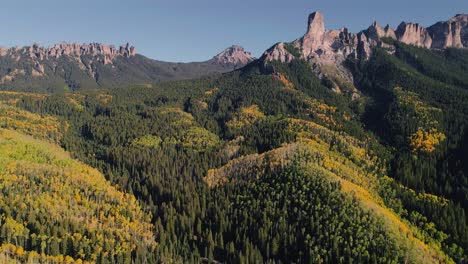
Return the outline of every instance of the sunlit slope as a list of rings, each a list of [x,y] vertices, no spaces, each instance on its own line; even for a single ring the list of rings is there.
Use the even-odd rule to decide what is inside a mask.
[[[71,158],[69,154],[51,142],[57,140],[61,135],[60,131],[64,126],[57,120],[51,117],[41,116],[2,105],[0,109],[1,128],[0,133],[0,219],[1,261],[14,262],[45,262],[57,263],[77,261],[99,262],[97,261],[126,262],[133,255],[143,259],[150,255],[156,245],[153,232],[153,227],[150,223],[151,215],[143,211],[133,195],[127,194],[110,185],[99,171]]]
[[[454,262],[442,252],[439,246],[430,239],[423,241],[418,229],[386,207],[379,193],[380,182],[389,179],[380,175],[385,172],[379,171],[378,159],[366,149],[366,143],[358,140],[343,133],[335,132],[315,123],[303,120],[289,118],[276,121],[287,125],[283,126],[295,135],[295,142],[284,144],[280,147],[260,154],[252,154],[233,159],[223,166],[209,171],[204,179],[208,185],[214,188],[220,188],[227,185],[248,185],[253,181],[262,181],[262,178],[272,172],[281,172],[285,168],[295,164],[304,168],[309,176],[319,175],[331,182],[339,182],[341,192],[349,195],[350,200],[356,198],[363,210],[368,210],[383,221],[386,235],[396,242],[404,252],[407,259],[414,263],[425,263]]]

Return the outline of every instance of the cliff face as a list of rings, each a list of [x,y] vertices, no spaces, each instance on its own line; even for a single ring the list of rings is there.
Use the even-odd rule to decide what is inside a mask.
[[[95,65],[102,64],[106,65],[111,64],[119,57],[123,57],[128,58],[136,55],[136,49],[128,44],[116,48],[115,46],[98,43],[81,44],[73,43],[61,43],[47,47],[43,47],[36,44],[26,47],[0,48],[0,56],[4,60],[12,60],[17,63],[21,64],[32,65],[31,74],[32,77],[41,77],[45,75],[45,69],[44,64],[50,62],[54,65],[52,70],[56,71],[59,59],[66,58],[75,62],[81,70],[86,71],[88,75],[95,79],[97,78],[97,74]],[[24,71],[27,69],[21,69]]]
[[[439,22],[427,28],[424,27],[418,24],[412,23],[402,22],[396,31],[396,35],[398,40],[404,43],[426,48],[436,49],[455,48],[468,48],[468,15],[464,14],[460,14],[446,21]]]
[[[426,48],[431,48],[432,44],[432,39],[428,31],[423,27],[418,24],[402,22],[398,27],[396,31],[396,35],[398,40],[404,43]]]
[[[289,44],[285,43],[278,43],[264,53],[262,59],[266,62],[274,60],[278,60],[284,62],[290,62],[295,56],[285,47],[289,46],[297,50],[301,58],[310,62],[316,72],[320,75],[325,75],[329,74],[324,71],[324,67],[328,69],[333,68],[332,72],[339,78],[347,81],[352,82],[352,74],[343,66],[343,62],[348,58],[366,57],[370,55],[370,50],[367,37],[361,33],[357,34],[349,32],[347,28],[343,28],[339,30],[325,30],[324,16],[318,12],[314,12],[309,16],[307,30],[303,36]]]
[[[278,43],[273,46],[264,53],[261,59],[266,62],[274,60],[285,62],[290,62],[295,56],[286,47],[290,45],[298,50],[301,58],[310,62],[316,72],[320,75],[329,75],[331,74],[323,69],[335,68],[333,71],[335,75],[338,73],[338,77],[347,81],[352,82],[352,76],[347,69],[343,66],[343,62],[350,58],[367,60],[371,55],[373,46],[387,47],[390,53],[393,47],[380,40],[384,37],[394,39],[404,43],[426,48],[442,49],[450,47],[461,48],[466,48],[468,44],[468,15],[458,15],[447,21],[437,23],[427,29],[419,24],[403,22],[395,30],[388,25],[383,29],[376,21],[368,28],[358,33],[350,33],[346,27],[338,30],[325,30],[324,16],[318,12],[314,12],[309,16],[306,34],[300,38],[288,44],[284,43]]]
[[[356,34],[348,32],[347,28],[343,28],[339,30],[325,30],[324,16],[318,12],[314,12],[309,17],[307,30],[304,36],[291,43],[294,47],[299,49],[303,58],[308,60],[312,59],[315,63],[324,64],[338,64],[350,56],[355,58],[366,59],[370,56],[372,46],[386,46],[380,39],[385,37],[394,39],[404,43],[426,48],[442,49],[450,47],[460,48],[464,48],[468,47],[468,15],[462,14],[456,16],[445,22],[439,22],[428,28],[415,23],[402,22],[398,27],[396,31],[388,25],[383,29],[376,21],[368,28]],[[267,61],[276,60],[287,62],[293,59],[292,54],[286,50],[284,44],[278,43],[264,53],[262,58]]]
[[[428,31],[431,36],[433,40],[431,48],[443,49],[448,47],[463,48],[468,47],[468,15],[464,14],[459,14],[447,21],[443,22],[439,22],[435,24],[428,28]]]
[[[0,56],[8,56],[21,58],[21,56],[29,57],[31,59],[38,59],[40,60],[52,58],[59,58],[63,56],[77,57],[82,56],[98,56],[100,55],[107,59],[107,63],[109,63],[118,56],[129,57],[136,55],[136,49],[128,44],[121,46],[118,48],[112,45],[108,45],[100,43],[79,44],[75,43],[61,43],[46,47],[42,47],[36,44],[28,47],[16,48],[18,47],[10,48],[4,48],[0,49]]]
[[[262,55],[261,60],[265,62],[276,61],[284,62],[288,63],[292,61],[295,57],[291,52],[287,50],[286,45],[286,43],[281,42],[274,45],[269,49]]]
[[[382,38],[391,38],[408,44],[426,48],[442,49],[450,47],[461,48],[466,48],[468,43],[468,15],[458,15],[445,22],[440,22],[428,28],[422,26],[418,24],[403,22],[395,30],[388,25],[383,29],[376,21],[368,28],[358,33],[350,33],[346,27],[338,30],[325,30],[324,15],[318,12],[314,12],[309,16],[307,30],[302,37],[290,43],[277,43],[265,52],[261,58],[264,63],[271,61],[291,62],[296,56],[311,63],[312,68],[320,77],[353,83],[352,75],[343,63],[348,59],[367,60],[372,54],[372,48],[377,46],[386,48],[391,53],[394,47],[383,42]],[[298,52],[291,52],[292,47]]]

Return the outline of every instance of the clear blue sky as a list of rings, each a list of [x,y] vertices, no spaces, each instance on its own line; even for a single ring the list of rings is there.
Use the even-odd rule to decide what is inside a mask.
[[[278,41],[290,41],[304,34],[308,14],[316,10],[324,12],[326,28],[339,28],[346,25],[353,33],[366,28],[375,20],[384,25],[388,23],[395,28],[402,20],[416,22],[427,26],[437,21],[448,19],[458,13],[468,13],[468,0],[320,0],[240,0],[236,1],[216,0],[84,0],[0,0],[1,8],[0,25],[0,46],[20,46],[29,45],[35,42],[45,46],[62,41],[73,42],[101,42],[118,45],[129,42],[136,47],[137,52],[155,59],[169,61],[197,61],[206,60],[225,48],[233,44],[241,45],[258,57],[266,49]]]

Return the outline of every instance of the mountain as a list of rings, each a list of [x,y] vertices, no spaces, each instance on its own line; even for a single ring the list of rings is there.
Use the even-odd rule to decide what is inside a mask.
[[[458,263],[468,262],[468,50],[465,46],[466,18],[463,14],[428,28],[405,22],[395,30],[388,26],[382,28],[375,23],[359,33],[326,29],[323,15],[317,12],[309,16],[306,33],[291,43],[276,43],[261,57],[236,70],[208,77],[162,82],[155,86],[131,84],[127,86],[53,93],[35,93],[16,91],[0,91],[0,171],[2,194],[0,213],[0,260],[23,262],[32,256],[43,262],[70,262],[70,257],[97,263]],[[212,58],[210,64],[244,65],[252,57],[237,46]],[[139,57],[129,45],[119,49],[109,49],[109,59],[115,67],[119,60],[131,60]],[[129,65],[126,71],[142,71],[141,64]]]
[[[419,24],[403,22],[398,26],[397,30],[392,29],[388,24],[384,29],[375,22],[368,29],[355,33],[350,33],[346,27],[338,30],[325,30],[324,15],[318,12],[314,12],[309,16],[307,32],[300,38],[290,43],[277,43],[263,54],[261,60],[265,62],[272,61],[291,62],[295,57],[299,57],[310,62],[315,72],[333,82],[335,86],[334,90],[341,91],[342,86],[353,86],[353,76],[344,63],[350,59],[359,60],[367,60],[371,55],[373,47],[384,47],[391,50],[393,48],[384,39],[392,39],[403,43],[421,47],[434,49],[457,48],[468,48],[468,15],[460,14],[444,22],[439,22],[426,29]],[[348,93],[356,97],[357,90],[353,87]]]
[[[61,43],[48,47],[33,46],[20,48],[0,48],[0,87],[4,90],[43,91],[56,91],[124,86],[132,84],[151,84],[163,81],[194,78],[227,72],[244,66],[253,60],[253,57],[240,46],[231,46],[208,61],[187,63],[173,63],[153,60],[136,53],[135,48],[127,44],[118,48],[100,43],[78,44]]]

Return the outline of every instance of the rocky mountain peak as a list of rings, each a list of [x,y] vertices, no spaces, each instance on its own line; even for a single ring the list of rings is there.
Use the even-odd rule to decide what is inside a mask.
[[[344,68],[343,63],[349,56],[357,57],[359,40],[357,34],[351,33],[344,27],[338,30],[325,30],[324,17],[320,12],[315,12],[309,15],[308,22],[308,27],[306,33],[300,38],[288,44],[282,43],[278,43],[264,53],[262,59],[267,62],[274,60],[278,60],[284,62],[288,62],[298,56],[310,62],[317,73],[322,74],[322,68],[337,68],[336,70],[342,79],[350,80],[353,76]],[[290,54],[294,48],[298,54]],[[361,39],[366,39],[366,36],[361,36]],[[370,49],[366,47],[367,52]]]
[[[306,35],[315,36],[321,36],[325,32],[324,17],[320,12],[315,12],[311,14],[310,13],[308,20],[308,29]]]
[[[249,63],[254,60],[254,57],[242,47],[238,45],[234,45],[232,46],[227,48],[215,56],[213,57],[212,61],[218,64],[237,65],[245,65]]]
[[[369,39],[373,39],[376,40],[382,37],[385,37],[386,34],[384,29],[375,21],[374,21],[372,25],[367,29],[367,36]]]
[[[388,25],[384,28],[385,34],[385,36],[393,39],[397,39],[396,34],[394,29],[387,24]]]
[[[324,17],[320,12],[315,12],[309,15],[307,32],[301,37],[290,43],[277,43],[265,52],[261,58],[265,64],[271,61],[289,62],[298,57],[309,62],[315,72],[321,77],[344,80],[352,85],[354,78],[344,62],[349,59],[367,60],[372,55],[373,47],[383,47],[391,54],[396,49],[393,45],[381,40],[385,37],[394,39],[407,44],[428,48],[443,49],[449,47],[464,48],[468,47],[468,15],[460,14],[447,21],[438,23],[428,28],[416,23],[402,22],[398,27],[396,31],[388,25],[383,29],[376,21],[367,29],[357,33],[351,33],[344,27],[338,30],[325,30]]]

